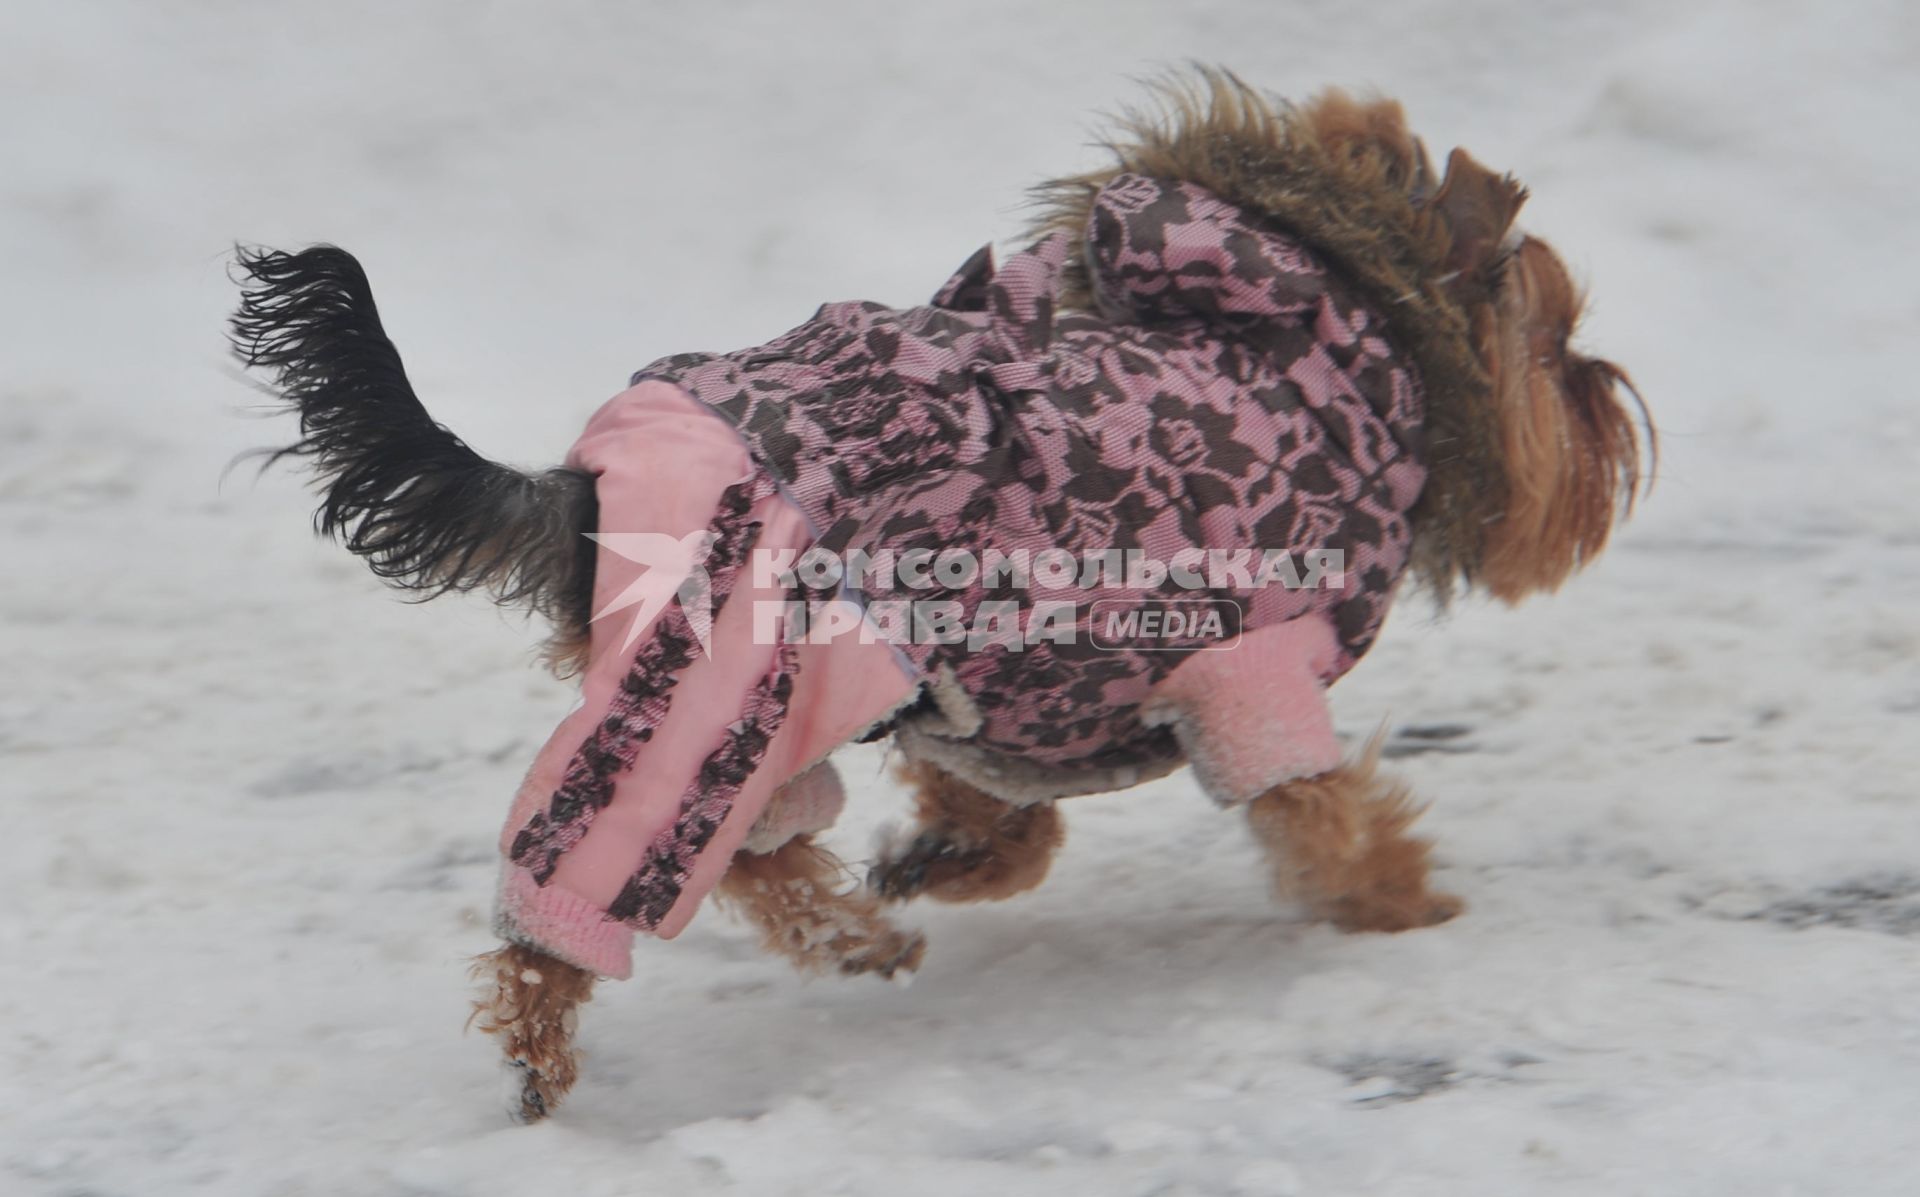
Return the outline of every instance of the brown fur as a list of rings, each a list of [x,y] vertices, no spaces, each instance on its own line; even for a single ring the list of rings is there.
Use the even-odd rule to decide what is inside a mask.
[[[1377,738],[1357,762],[1314,777],[1281,784],[1249,804],[1249,824],[1268,857],[1277,894],[1303,900],[1315,915],[1346,931],[1396,931],[1432,925],[1452,918],[1463,907],[1458,897],[1430,890],[1427,884],[1429,841],[1405,834],[1419,813],[1403,783],[1376,774],[1380,744]]]
[[[1106,169],[1052,181],[1035,190],[1043,208],[1034,231],[1084,231],[1095,193],[1122,171],[1187,180],[1270,220],[1325,256],[1390,317],[1386,333],[1418,365],[1426,396],[1428,480],[1414,509],[1411,572],[1443,604],[1460,585],[1482,587],[1508,601],[1554,586],[1598,550],[1615,515],[1629,503],[1639,479],[1637,438],[1613,391],[1626,377],[1618,368],[1564,350],[1579,303],[1562,304],[1539,258],[1552,252],[1534,238],[1520,243],[1517,269],[1509,271],[1510,225],[1526,194],[1515,179],[1493,173],[1456,150],[1437,189],[1424,145],[1409,132],[1400,104],[1330,90],[1299,106],[1272,101],[1225,70],[1204,68],[1157,84],[1157,108],[1124,112],[1109,146],[1117,161]],[[1083,265],[1070,266],[1064,304],[1090,309],[1094,302]],[[1545,343],[1561,352],[1521,368],[1514,347]]]
[[[578,1055],[572,1045],[579,1005],[590,1000],[595,975],[529,947],[509,943],[476,959],[471,974],[486,987],[474,1004],[468,1023],[497,1038],[518,1082],[516,1117],[523,1122],[539,1121],[558,1107],[577,1079]]]
[[[861,888],[843,889],[846,870],[837,857],[801,835],[768,854],[736,853],[713,897],[761,930],[764,946],[808,972],[836,971],[845,974],[876,973],[884,977],[917,969],[925,951],[924,936],[896,928],[886,917],[877,898]]]
[[[1551,592],[1605,547],[1616,514],[1630,511],[1640,483],[1641,444],[1633,419],[1615,396],[1619,386],[1638,396],[1624,372],[1613,363],[1580,355],[1568,346],[1584,303],[1562,262],[1546,243],[1530,237],[1523,239],[1508,261],[1498,300],[1479,323],[1483,355],[1490,364],[1501,421],[1502,450],[1510,481],[1508,502],[1501,518],[1488,528],[1483,575],[1486,590],[1509,604],[1536,592]],[[1657,442],[1645,409],[1649,456],[1657,453]]]
[[[1003,801],[926,762],[908,762],[899,767],[898,778],[915,789],[917,828],[902,852],[877,862],[869,878],[870,887],[894,902],[922,896],[950,903],[1000,900],[1038,886],[1048,873],[1053,856],[1064,840],[1064,824],[1053,802],[1018,806]]]
[[[1450,269],[1480,282],[1480,299],[1493,289],[1493,274],[1497,271],[1502,247],[1514,219],[1527,197],[1526,189],[1510,176],[1497,175],[1480,164],[1461,148],[1450,152],[1445,178],[1428,203],[1447,227],[1449,248],[1446,261]]]

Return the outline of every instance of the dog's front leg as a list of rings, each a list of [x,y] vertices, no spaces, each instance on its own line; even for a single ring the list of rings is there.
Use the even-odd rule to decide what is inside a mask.
[[[472,972],[484,989],[474,1003],[473,1019],[482,1031],[496,1037],[502,1046],[510,1082],[509,1111],[518,1122],[533,1123],[552,1113],[577,1079],[578,1057],[573,1045],[578,1005],[590,1000],[596,975],[529,947],[509,943],[476,959]]]
[[[1377,774],[1378,744],[1373,745],[1359,761],[1313,776],[1276,785],[1248,804],[1249,824],[1267,856],[1276,893],[1305,901],[1314,914],[1347,931],[1398,931],[1445,922],[1463,909],[1460,898],[1428,888],[1429,841],[1406,833],[1419,814],[1404,784]]]

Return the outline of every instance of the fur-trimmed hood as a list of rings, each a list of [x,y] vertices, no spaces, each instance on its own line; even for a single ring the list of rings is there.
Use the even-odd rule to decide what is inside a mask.
[[[1400,106],[1391,100],[1361,101],[1333,89],[1300,106],[1269,99],[1224,69],[1197,68],[1155,83],[1156,107],[1124,110],[1107,145],[1116,161],[1107,168],[1040,184],[1033,234],[1085,233],[1095,196],[1117,176],[1128,173],[1189,182],[1261,218],[1320,253],[1388,317],[1387,336],[1419,366],[1426,397],[1428,482],[1414,511],[1413,573],[1442,601],[1478,575],[1485,529],[1504,511],[1509,481],[1503,465],[1494,390],[1476,347],[1498,288],[1504,233],[1525,194],[1511,178],[1497,178],[1456,149],[1443,182],[1436,186],[1424,147],[1408,130]],[[1093,311],[1094,299],[1084,262],[1068,265],[1062,304]]]

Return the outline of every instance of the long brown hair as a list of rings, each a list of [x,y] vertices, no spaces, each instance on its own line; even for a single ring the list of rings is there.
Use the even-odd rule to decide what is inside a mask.
[[[1491,380],[1507,480],[1506,502],[1500,517],[1487,526],[1478,585],[1500,600],[1513,604],[1533,593],[1553,591],[1606,546],[1614,521],[1630,512],[1642,485],[1642,425],[1649,471],[1657,453],[1657,435],[1626,372],[1611,361],[1584,355],[1569,346],[1585,302],[1564,264],[1545,241],[1523,236],[1501,264],[1498,293],[1475,321],[1480,352]],[[1621,392],[1632,397],[1640,418],[1622,402]]]

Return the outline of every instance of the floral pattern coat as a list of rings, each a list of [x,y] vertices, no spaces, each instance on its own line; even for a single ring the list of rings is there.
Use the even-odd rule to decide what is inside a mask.
[[[1373,643],[1409,554],[1409,515],[1426,477],[1421,378],[1386,338],[1388,316],[1288,232],[1189,183],[1122,173],[1099,190],[1085,234],[1054,233],[995,269],[989,249],[976,253],[927,306],[899,310],[865,302],[826,304],[806,323],[757,349],[666,357],[633,376],[674,381],[736,428],[754,457],[808,517],[818,547],[836,553],[962,549],[978,554],[1062,549],[1085,558],[1119,549],[1167,562],[1186,549],[1343,553],[1340,584],[1311,589],[1251,585],[1229,571],[1196,592],[1170,576],[1148,586],[1102,574],[1094,587],[1053,590],[986,578],[897,596],[958,602],[969,617],[986,601],[1072,599],[1085,625],[1098,603],[1146,606],[1194,598],[1229,599],[1246,632],[1316,613],[1329,619],[1339,643],[1321,682],[1340,677]],[[1088,634],[1019,646],[922,643],[902,646],[914,670],[959,687],[969,712],[925,720],[935,735],[1067,773],[1177,765],[1180,750],[1168,728],[1142,716],[1147,692],[1202,644],[1106,643]],[[1088,274],[1095,310],[1061,310],[1063,274],[1075,254]]]

